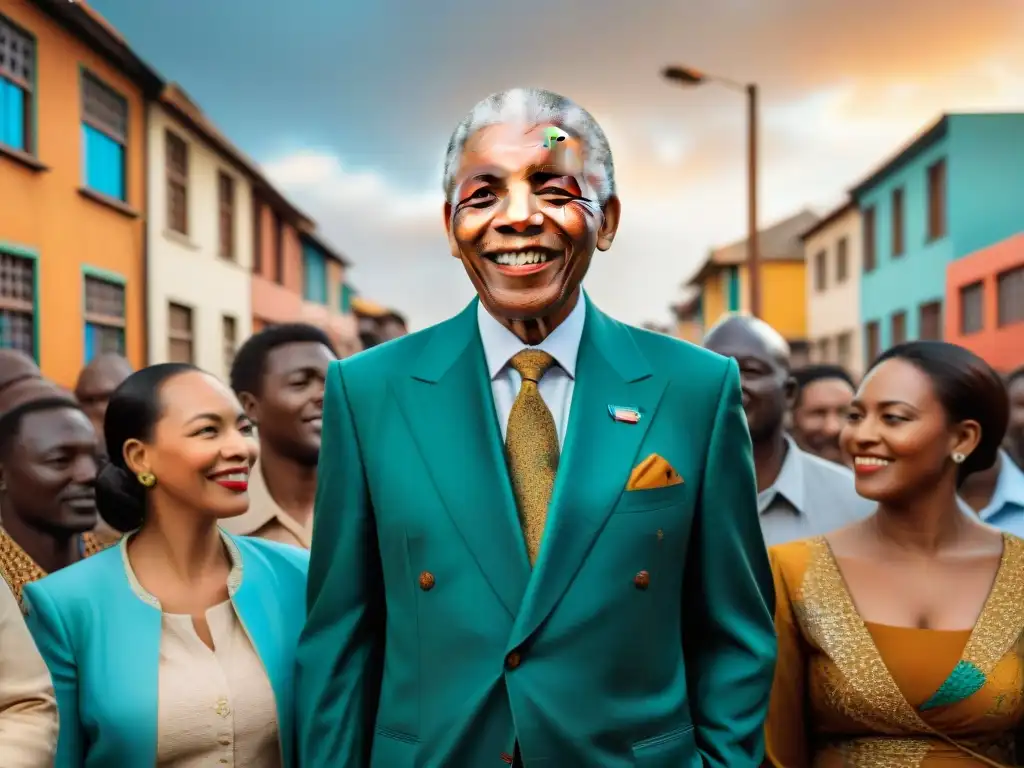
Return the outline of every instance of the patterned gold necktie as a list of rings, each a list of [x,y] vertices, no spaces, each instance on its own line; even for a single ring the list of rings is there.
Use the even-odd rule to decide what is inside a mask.
[[[506,436],[507,462],[531,566],[536,563],[559,462],[559,444],[554,420],[538,389],[538,382],[555,361],[549,354],[539,350],[525,350],[513,356],[509,365],[522,376],[522,385],[510,412]]]

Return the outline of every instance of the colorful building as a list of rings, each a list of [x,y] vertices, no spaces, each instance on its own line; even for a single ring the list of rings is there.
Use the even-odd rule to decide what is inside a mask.
[[[869,360],[891,345],[905,340],[939,338],[950,325],[944,318],[944,301],[947,295],[947,267],[955,261],[1008,238],[1024,229],[1024,141],[1024,114],[946,114],[851,191],[861,211],[863,239],[862,280],[860,290],[860,316],[862,321],[865,358]]]
[[[1024,364],[1024,232],[951,262],[946,269],[946,297],[945,339],[971,350],[998,370],[1006,374]]]
[[[349,263],[342,254],[332,247],[315,232],[302,232],[301,239],[303,254],[303,299],[301,319],[324,329],[333,341],[340,357],[345,357],[361,350],[356,317],[352,309],[352,290],[347,281],[347,270]]]
[[[261,176],[253,163],[221,135],[179,85],[171,84],[149,107],[149,153],[148,278],[147,282],[149,363],[171,361],[192,363],[221,377],[228,376],[235,349],[251,332],[252,302],[252,183]]]
[[[858,377],[864,368],[859,317],[860,307],[861,237],[862,229],[859,211],[851,199],[833,210],[801,235],[806,263],[807,328],[811,362],[837,364]]]
[[[22,0],[0,0],[0,346],[19,348],[37,357],[44,374],[69,387],[90,357],[101,351],[121,351],[138,367],[147,361],[145,321],[146,101],[160,94],[161,79],[130,50],[122,38],[95,12],[78,2],[29,3]]]
[[[758,239],[760,260],[761,298],[761,318],[784,336],[790,343],[794,364],[806,362],[808,356],[806,294],[806,270],[803,245],[800,236],[818,221],[818,216],[809,211],[803,211],[760,231]],[[701,319],[710,328],[727,312],[749,312],[749,282],[746,264],[748,248],[746,239],[712,250],[705,262],[685,287],[699,291],[701,298]]]
[[[697,345],[702,343],[705,330],[702,315],[702,296],[698,293],[690,291],[689,295],[671,307],[672,313],[676,320],[673,336]]]

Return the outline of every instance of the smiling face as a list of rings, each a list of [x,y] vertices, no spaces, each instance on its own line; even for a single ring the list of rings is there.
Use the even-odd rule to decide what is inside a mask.
[[[461,260],[487,311],[506,324],[539,319],[553,328],[574,307],[581,282],[587,271],[595,248],[603,251],[610,248],[619,221],[619,202],[612,196],[601,209],[593,182],[587,178],[583,143],[564,132],[553,140],[552,125],[499,124],[482,128],[469,138],[454,176],[454,203],[445,203],[444,214],[452,255]]]
[[[956,468],[950,457],[957,452],[968,455],[977,447],[980,435],[979,425],[971,420],[952,424],[928,376],[912,363],[896,358],[883,361],[867,375],[851,405],[840,439],[843,449],[853,458],[857,493],[871,500],[898,504],[927,493],[942,485],[955,486]]]
[[[126,462],[133,473],[150,472],[158,481],[151,491],[155,503],[160,496],[177,509],[189,509],[221,519],[245,513],[249,504],[247,490],[249,472],[258,455],[258,448],[252,425],[232,391],[217,379],[203,372],[194,371],[180,374],[166,380],[160,388],[161,416],[149,441],[130,440],[124,447]],[[154,510],[163,505],[154,503]]]
[[[839,442],[839,436],[846,421],[847,412],[854,393],[850,384],[840,378],[822,378],[807,384],[800,393],[798,402],[793,409],[793,436],[804,450],[835,463],[844,463],[844,457]]]

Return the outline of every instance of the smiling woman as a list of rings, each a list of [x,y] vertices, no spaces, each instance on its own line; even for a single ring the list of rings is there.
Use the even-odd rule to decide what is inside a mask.
[[[293,728],[290,675],[302,619],[307,556],[297,548],[231,536],[218,528],[218,520],[246,512],[249,472],[258,454],[253,429],[232,390],[215,378],[187,364],[164,364],[143,369],[129,376],[112,394],[103,424],[111,459],[97,480],[97,506],[109,524],[128,533],[114,549],[25,588],[27,623],[54,679],[60,720],[56,768],[76,768],[106,765],[172,765],[186,768],[220,762],[263,768],[291,767]]]

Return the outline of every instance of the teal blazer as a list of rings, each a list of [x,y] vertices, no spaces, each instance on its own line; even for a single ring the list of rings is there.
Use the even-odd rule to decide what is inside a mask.
[[[162,621],[160,609],[146,602],[134,591],[124,568],[122,546],[115,546],[25,587],[26,620],[53,679],[58,705],[60,728],[55,768],[153,768],[157,757],[158,670]],[[296,646],[304,618],[304,594],[309,557],[304,550],[277,543],[225,534],[229,549],[241,565],[240,581],[229,586],[232,602],[265,667],[275,695],[284,766],[295,767],[293,675]]]
[[[525,765],[555,768],[685,767],[754,768],[763,757],[763,728],[776,657],[773,586],[756,507],[756,482],[736,363],[678,340],[626,326],[602,314],[588,300],[566,439],[538,561],[531,572],[508,476],[473,304],[449,321],[332,364],[328,375],[308,595],[309,617],[299,646],[296,685],[299,760],[302,768],[435,768],[503,765],[518,739]],[[683,477],[683,484],[625,491],[632,470],[651,454],[659,454]],[[609,405],[637,409],[639,423],[614,420]]]

